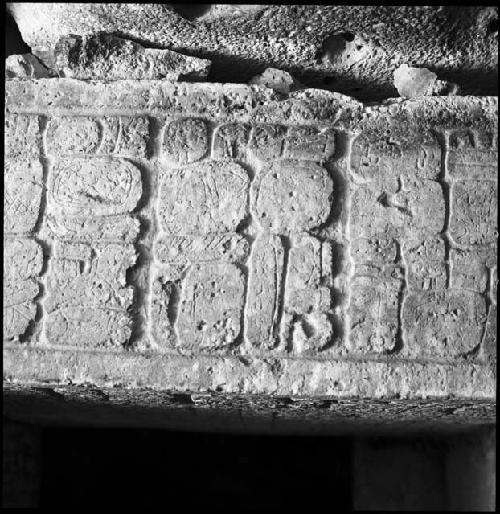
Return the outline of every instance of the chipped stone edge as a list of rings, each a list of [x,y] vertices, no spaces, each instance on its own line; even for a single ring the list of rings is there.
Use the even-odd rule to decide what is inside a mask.
[[[99,352],[20,347],[4,347],[4,376],[7,382],[17,381],[91,383],[104,386],[125,384],[129,387],[150,387],[156,389],[217,391],[274,395],[294,395],[381,398],[395,396],[403,398],[456,397],[479,399],[495,399],[496,375],[494,367],[463,362],[459,363],[377,361],[331,361],[280,359],[254,359],[244,362],[234,357],[193,357]],[[14,113],[47,113],[52,115],[104,111],[108,114],[147,114],[195,115],[214,118],[221,122],[227,117],[234,121],[283,120],[282,106],[290,106],[288,122],[341,124],[353,130],[375,114],[387,114],[422,115],[426,123],[434,119],[439,125],[456,126],[464,119],[495,124],[499,97],[428,97],[417,99],[389,99],[380,104],[364,105],[350,97],[321,90],[307,89],[292,93],[286,99],[265,87],[234,84],[190,83],[172,83],[164,81],[96,81],[84,82],[73,79],[57,79],[57,88],[54,79],[6,81],[6,111]],[[446,118],[438,117],[436,111],[447,108]]]
[[[354,397],[375,399],[388,398],[443,398],[494,399],[496,395],[496,374],[493,366],[482,366],[469,363],[446,364],[426,362],[393,361],[379,362],[361,360],[357,361],[293,359],[239,359],[234,357],[198,356],[173,356],[128,352],[105,352],[53,349],[4,345],[4,381],[11,383],[35,383],[92,384],[98,387],[111,387],[150,388],[154,390],[195,391],[215,391],[227,393],[273,395],[348,398]]]

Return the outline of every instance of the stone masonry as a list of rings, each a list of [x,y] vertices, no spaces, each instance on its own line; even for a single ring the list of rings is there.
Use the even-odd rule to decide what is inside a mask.
[[[412,100],[390,100],[372,107],[335,93],[305,88],[284,98],[266,87],[254,86],[124,80],[112,83],[65,79],[7,80],[5,130],[4,260],[4,373],[8,383],[49,383],[148,388],[158,390],[346,398],[453,398],[491,400],[495,397],[496,345],[498,101],[496,97],[429,97]]]

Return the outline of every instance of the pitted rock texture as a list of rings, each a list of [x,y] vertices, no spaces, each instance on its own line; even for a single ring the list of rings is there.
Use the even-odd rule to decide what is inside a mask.
[[[472,6],[396,6],[292,5],[233,5],[201,4],[190,6],[162,4],[93,3],[83,4],[59,3],[9,3],[8,8],[18,25],[24,40],[48,67],[55,69],[55,47],[60,38],[70,35],[87,36],[102,32],[116,35],[156,48],[162,48],[212,61],[211,81],[245,83],[268,68],[278,68],[291,74],[306,87],[324,88],[353,96],[366,102],[398,96],[393,81],[394,71],[402,64],[432,70],[440,80],[456,83],[465,95],[498,95],[498,9],[494,7]]]
[[[165,50],[145,48],[138,43],[107,34],[98,34],[89,36],[64,36],[59,39],[54,49],[55,67],[59,76],[85,80],[92,79],[110,80],[129,79],[164,79],[173,81],[187,79],[202,80],[207,77],[210,67],[210,60],[185,56],[169,50]]]
[[[442,397],[493,398],[495,390],[497,245],[497,98],[430,97],[367,107],[341,95],[314,90],[298,91],[284,99],[268,89],[254,86],[167,83],[158,81],[82,82],[69,79],[8,81],[6,93],[6,154],[5,241],[7,249],[4,330],[7,375],[16,380],[58,379],[99,384],[129,384],[163,389],[208,390],[249,393],[357,397]]]
[[[291,74],[275,68],[267,68],[264,72],[252,78],[248,83],[251,85],[258,85],[270,88],[278,92],[286,95],[293,91],[304,88],[301,84],[295,80]]]
[[[395,70],[394,75],[394,84],[401,97],[408,98],[430,95],[451,95],[459,93],[458,85],[444,81],[437,80],[437,75],[425,68],[415,68],[404,64]]]
[[[20,55],[10,55],[6,58],[5,65],[5,75],[7,79],[31,79],[48,78],[54,75],[54,73],[47,69],[38,59],[38,58],[31,54],[24,54]]]

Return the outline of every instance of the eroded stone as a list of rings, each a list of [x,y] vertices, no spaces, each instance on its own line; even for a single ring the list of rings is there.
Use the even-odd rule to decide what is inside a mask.
[[[197,161],[204,157],[208,151],[208,131],[205,121],[198,119],[191,119],[187,118],[172,122],[165,127],[162,150],[162,158],[169,162],[178,165],[183,165]]]
[[[27,234],[33,231],[39,218],[41,205],[43,185],[43,169],[42,164],[38,161],[15,160],[11,158],[6,158],[4,164],[4,181],[5,185],[4,198],[4,232],[15,234]]]
[[[178,313],[177,330],[182,348],[196,350],[215,350],[229,346],[236,341],[241,332],[241,319],[243,314],[244,294],[244,278],[240,270],[232,264],[224,263],[193,264],[187,273],[182,285],[181,300]]]
[[[193,262],[204,262],[221,261],[240,262],[247,259],[249,247],[248,241],[241,236],[231,233],[226,234],[218,234],[182,236],[175,236],[163,237],[155,242],[155,256],[163,263],[187,264]]]
[[[47,131],[47,152],[52,155],[63,156],[77,154],[84,155],[107,154],[113,154],[143,158],[147,157],[147,143],[149,136],[149,120],[144,117],[130,117],[124,116],[114,117],[76,116],[51,118]]]
[[[248,202],[247,198],[249,179],[247,173],[242,167],[235,163],[224,161],[214,161],[192,165],[164,173],[162,177],[158,211],[162,230],[169,234],[177,234],[181,235],[219,233],[234,231],[248,213]]]
[[[332,324],[333,312],[331,308],[331,301],[333,280],[332,273],[332,249],[331,244],[327,242],[321,243],[318,239],[304,234],[293,237],[288,259],[288,267],[286,280],[284,326],[285,338],[292,347],[293,352],[299,354],[319,351],[331,343],[334,336]]]
[[[283,276],[285,248],[280,237],[266,234],[261,234],[253,244],[250,268],[248,302],[246,309],[246,337],[250,344],[258,348],[267,349],[273,348],[276,344],[277,337],[281,330],[280,326],[281,320]]]
[[[40,121],[38,116],[21,114],[14,114],[6,113],[4,128],[5,147],[4,151],[6,157],[27,159],[38,158],[40,154],[41,142],[42,140],[40,130]]]
[[[445,357],[456,357],[473,349],[481,343],[481,337],[486,319],[486,305],[484,297],[477,293],[463,290],[457,291],[436,291],[410,292],[405,300],[403,308],[403,326],[406,344],[404,352],[408,356]]]
[[[283,94],[288,94],[292,91],[300,89],[304,87],[289,73],[275,68],[266,68],[262,73],[252,78],[248,83],[252,85],[258,85],[267,87]]]
[[[192,79],[203,80],[207,77],[211,64],[209,60],[186,56],[170,50],[146,48],[136,42],[117,37],[110,34],[97,34],[80,37],[74,35],[61,37],[54,47],[54,58],[55,66],[60,76],[74,78],[82,80],[114,80],[127,79],[150,80],[169,80],[174,81],[188,78]]]
[[[37,57],[31,54],[24,54],[20,55],[8,55],[5,62],[5,75],[7,79],[34,79],[49,78],[53,76],[53,73],[48,70],[38,59]]]
[[[453,184],[451,193],[452,201],[450,227],[450,234],[454,242],[459,245],[482,245],[494,242],[498,236],[498,192],[497,183],[493,181],[468,181],[466,182],[457,182]]]
[[[4,243],[3,264],[3,340],[19,337],[24,333],[30,323],[35,318],[36,306],[33,301],[39,292],[39,286],[37,280],[38,276],[42,270],[43,262],[43,254],[41,246],[31,239],[5,239]]]
[[[212,157],[216,159],[232,158],[233,159],[243,159],[246,155],[247,147],[250,134],[250,128],[248,125],[240,124],[229,124],[218,127],[214,134],[214,140],[213,144]]]
[[[389,352],[395,349],[398,342],[399,318],[399,311],[403,285],[401,269],[393,268],[392,277],[388,276],[380,277],[374,274],[356,276],[351,279],[350,294],[351,299],[349,313],[350,333],[350,340],[347,344],[350,351],[355,353],[372,354],[379,354]]]
[[[74,234],[79,238],[100,240],[104,238],[127,239],[137,233],[137,222],[127,215],[135,208],[142,194],[141,171],[131,162],[113,157],[96,157],[91,159],[83,158],[63,158],[56,160],[52,170],[52,186],[48,192],[49,208],[48,229],[60,236]],[[77,234],[80,227],[81,233]]]
[[[254,185],[254,212],[259,222],[262,227],[275,233],[284,234],[311,229],[319,226],[326,221],[330,213],[331,205],[331,198],[334,188],[333,182],[326,169],[314,163],[288,160],[284,160],[279,162],[270,164],[262,168]]]
[[[286,133],[287,131],[286,127],[279,125],[264,124],[254,125],[251,133],[251,137],[249,147],[250,152],[258,159],[264,161],[281,158],[282,156]]]
[[[51,259],[51,266],[47,281],[48,294],[45,304],[47,315],[47,334],[62,339],[65,343],[80,346],[92,347],[120,345],[126,342],[130,336],[131,321],[126,310],[132,305],[133,289],[126,284],[126,271],[134,265],[136,258],[135,251],[131,245],[124,245],[101,243],[81,244],[57,242],[53,244],[54,253]]]

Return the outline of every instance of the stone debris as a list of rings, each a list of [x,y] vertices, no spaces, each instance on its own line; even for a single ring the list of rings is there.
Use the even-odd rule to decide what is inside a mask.
[[[447,81],[438,80],[436,74],[425,68],[410,67],[404,64],[395,70],[394,75],[394,85],[398,91],[401,97],[410,98],[421,96],[442,95],[454,95],[459,94],[459,90],[458,85]]]
[[[37,57],[31,54],[24,54],[20,55],[10,55],[6,58],[5,65],[5,75],[6,79],[39,79],[51,77],[55,75],[41,63]]]
[[[54,47],[54,65],[60,77],[67,77],[85,80],[113,80],[128,79],[147,80],[160,79],[172,81],[181,80],[206,80],[212,63],[208,60],[187,56],[170,50],[147,48],[133,41],[106,34],[97,34],[88,36],[62,36]]]
[[[62,376],[73,381],[115,382],[159,388],[271,394],[387,397],[458,396],[487,399],[494,395],[496,347],[497,215],[497,99],[488,97],[429,97],[365,106],[349,98],[317,90],[303,90],[278,98],[268,88],[240,85],[174,83],[154,81],[88,82],[65,79],[8,81],[6,85],[4,240],[7,251],[4,266],[4,340],[13,356],[23,341],[32,343],[23,362],[41,361],[30,370],[11,358],[6,367],[35,381]],[[67,353],[50,361],[54,345]]]
[[[53,70],[54,47],[61,37],[71,35],[88,37],[98,33],[118,34],[144,45],[208,58],[213,61],[212,81],[222,83],[243,83],[270,67],[286,69],[309,87],[327,88],[366,101],[378,101],[395,96],[393,74],[400,65],[406,63],[431,70],[443,69],[453,70],[454,80],[466,95],[496,95],[498,88],[498,9],[479,5],[463,7],[409,5],[389,6],[367,5],[259,5],[124,3],[34,3],[12,2],[6,5],[17,23],[23,39],[44,63]],[[139,77],[132,67],[123,66],[128,78],[147,78],[149,72],[143,70]]]
[[[287,95],[291,92],[297,90],[302,89],[305,87],[294,79],[292,75],[287,72],[274,68],[267,68],[264,72],[252,78],[248,83],[251,85],[260,85],[274,90],[279,93]]]

